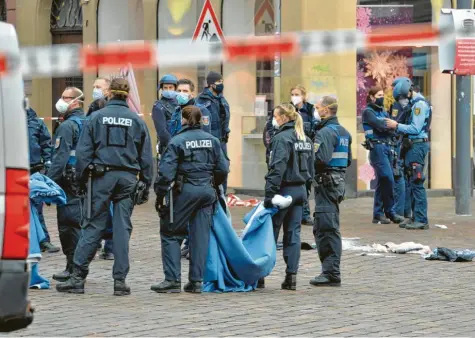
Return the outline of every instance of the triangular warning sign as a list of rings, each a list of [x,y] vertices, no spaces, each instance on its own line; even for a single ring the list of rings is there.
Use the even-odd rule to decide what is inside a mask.
[[[210,0],[205,0],[205,2],[202,10],[196,27],[192,39],[193,42],[209,43],[218,42],[224,42],[224,36],[222,30],[218,21]]]
[[[255,29],[255,35],[266,35],[273,34],[275,30],[274,8],[270,0],[264,0],[261,5],[257,11],[254,19]]]

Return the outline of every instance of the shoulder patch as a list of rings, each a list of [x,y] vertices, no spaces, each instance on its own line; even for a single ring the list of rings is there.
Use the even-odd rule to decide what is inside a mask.
[[[57,137],[55,141],[55,149],[58,149],[60,147],[61,141],[61,137]]]
[[[208,126],[209,124],[209,116],[202,116],[202,121],[203,125]]]
[[[421,111],[421,109],[420,108],[415,108],[414,113],[417,117],[420,113]]]
[[[398,115],[398,110],[397,109],[393,109],[392,112],[392,116],[395,117]]]
[[[320,146],[320,144],[316,143],[314,143],[314,148],[315,154],[317,152]]]

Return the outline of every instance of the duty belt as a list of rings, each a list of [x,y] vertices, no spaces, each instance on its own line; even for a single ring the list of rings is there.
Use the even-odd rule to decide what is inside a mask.
[[[413,144],[418,143],[423,143],[428,142],[428,138],[421,138],[419,139],[410,139]]]
[[[124,171],[133,173],[137,175],[139,172],[139,170],[125,167],[121,167],[111,166],[105,165],[104,167],[106,172],[113,171]]]
[[[374,139],[370,139],[370,142],[377,144],[387,144],[391,146],[395,145],[395,143],[391,140],[384,140]]]

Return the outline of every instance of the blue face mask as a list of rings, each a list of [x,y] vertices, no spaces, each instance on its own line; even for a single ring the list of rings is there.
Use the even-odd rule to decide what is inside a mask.
[[[99,88],[95,88],[94,87],[92,96],[93,100],[101,99],[105,98],[104,97],[103,91]]]
[[[190,100],[190,96],[189,94],[180,92],[181,93],[177,93],[176,100],[177,98],[177,103],[182,106],[187,104]]]
[[[177,95],[177,92],[172,90],[167,90],[165,91],[166,90],[162,91],[162,97],[169,99],[175,99]]]

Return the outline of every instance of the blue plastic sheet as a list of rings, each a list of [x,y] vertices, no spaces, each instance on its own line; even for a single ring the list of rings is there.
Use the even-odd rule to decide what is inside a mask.
[[[50,285],[49,280],[43,277],[39,273],[39,269],[38,262],[41,258],[40,242],[45,238],[45,234],[40,223],[35,205],[39,205],[45,203],[57,204],[61,205],[66,203],[66,196],[64,192],[57,184],[47,177],[39,173],[31,174],[29,183],[30,189],[30,229],[29,254],[28,259],[32,264],[30,279],[30,288],[49,289]]]
[[[252,210],[244,217],[244,221],[247,225],[241,239],[236,233],[229,218],[220,203],[217,203],[217,210],[213,217],[214,223],[210,236],[209,247],[203,286],[203,292],[242,292],[251,291],[256,288],[258,279],[269,275],[276,264],[276,248],[271,217],[279,210],[275,208],[265,209],[261,203]]]

